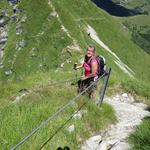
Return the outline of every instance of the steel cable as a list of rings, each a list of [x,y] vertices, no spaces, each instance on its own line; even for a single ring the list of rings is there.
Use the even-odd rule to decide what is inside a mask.
[[[77,101],[80,96],[81,96],[87,91],[97,82],[103,77],[106,75],[104,74],[100,77],[90,85],[84,90],[75,97],[73,99],[69,100],[69,102],[63,106],[57,111],[51,115],[48,119],[44,121],[35,128],[26,136],[17,144],[13,147],[12,146],[11,150],[14,150],[24,143],[26,141],[34,134],[41,128],[47,124],[48,123],[55,119],[58,115],[62,112],[69,106]]]

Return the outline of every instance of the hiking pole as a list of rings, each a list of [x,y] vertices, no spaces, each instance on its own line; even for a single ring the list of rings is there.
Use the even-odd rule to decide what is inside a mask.
[[[77,68],[77,63],[75,63],[74,66],[75,71],[76,71],[75,75],[76,81],[77,83],[77,70],[76,66]]]
[[[75,63],[73,68],[75,71],[75,82],[71,83],[71,85],[75,85],[78,79],[77,78],[77,71],[76,66],[77,68],[77,63]]]

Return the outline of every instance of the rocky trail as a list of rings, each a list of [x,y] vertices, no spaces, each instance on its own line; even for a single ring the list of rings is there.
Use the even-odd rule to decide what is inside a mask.
[[[127,138],[135,129],[142,121],[143,118],[147,116],[150,116],[150,112],[146,110],[147,106],[145,104],[141,103],[137,103],[132,96],[125,93],[121,95],[117,95],[112,98],[105,98],[104,101],[112,106],[116,112],[117,120],[118,120],[116,124],[112,125],[98,135],[92,137],[85,141],[85,142],[81,147],[82,150],[125,150],[129,149],[130,145],[127,142]]]

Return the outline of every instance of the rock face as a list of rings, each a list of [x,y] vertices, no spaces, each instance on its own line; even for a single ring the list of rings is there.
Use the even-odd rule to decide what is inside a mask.
[[[0,27],[0,61],[3,56],[4,48],[5,48],[5,44],[7,41],[8,36],[6,30],[6,28],[4,27]]]
[[[9,1],[11,5],[15,5],[19,2],[21,1],[19,0],[7,0]]]
[[[0,16],[0,62],[2,58],[3,57],[5,45],[7,41],[8,36],[7,32],[7,28],[6,27],[9,20],[9,17],[6,10],[2,10]]]
[[[3,19],[4,18],[0,19],[0,27],[3,27],[4,25],[5,20]]]
[[[117,95],[112,98],[107,98],[104,100],[112,106],[116,112],[117,118],[118,118],[118,122],[114,125],[112,125],[100,134],[100,136],[103,138],[98,142],[94,142],[90,140],[93,138],[88,139],[81,148],[83,150],[109,150],[107,149],[116,150],[126,150],[130,148],[130,146],[127,142],[126,140],[129,135],[130,134],[134,131],[135,127],[141,123],[143,118],[147,116],[150,116],[150,112],[149,112],[145,110],[147,106],[145,104],[141,103],[136,103],[134,100],[134,98],[126,93],[119,95]],[[91,143],[92,143],[90,146],[88,145]]]
[[[82,150],[87,150],[87,147],[89,150],[93,150],[97,149],[97,145],[99,145],[102,141],[102,137],[99,135],[95,136],[94,136],[90,138],[87,140],[82,148]],[[101,143],[101,145],[102,145],[102,144]]]
[[[9,20],[10,22],[10,20],[14,22],[15,24],[18,19],[17,14],[18,12],[19,14],[19,9],[17,8],[18,4],[21,1],[19,0],[8,0],[9,3],[12,8],[13,11],[13,15],[11,16],[10,17],[8,13],[6,8],[6,11],[5,9],[1,11],[0,18],[0,61],[1,61],[4,54],[4,51],[6,43],[8,38],[7,29],[7,24]],[[16,27],[16,33],[17,35],[21,34],[22,31],[22,27],[21,29],[20,24],[17,24]],[[19,44],[20,47],[23,47],[25,43],[21,41]],[[23,19],[24,20],[20,20],[23,22],[26,18],[26,15]]]

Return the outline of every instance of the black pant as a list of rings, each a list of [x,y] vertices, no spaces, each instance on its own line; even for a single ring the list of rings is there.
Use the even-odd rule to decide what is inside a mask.
[[[93,84],[87,91],[89,93],[91,93],[94,89],[95,91],[97,87],[97,83],[95,82],[93,85],[94,80],[94,77],[90,77],[92,78],[89,78],[85,80],[79,80],[78,83],[78,93],[81,93],[83,91],[92,84]]]

